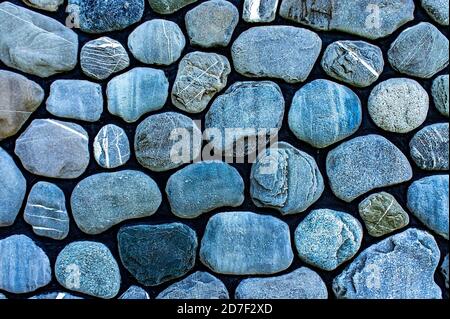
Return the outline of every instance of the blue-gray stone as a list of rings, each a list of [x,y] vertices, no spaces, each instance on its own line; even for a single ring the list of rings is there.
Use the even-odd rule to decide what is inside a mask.
[[[71,198],[71,206],[74,219],[79,228],[84,232],[88,234],[98,234],[123,221],[131,219],[147,217],[155,213],[162,201],[162,197],[158,187],[154,180],[142,172],[129,170],[119,171],[119,172],[95,174],[84,179],[74,188]]]
[[[447,254],[441,266],[441,272],[444,277],[445,281],[445,285],[448,290],[449,286],[449,254]]]
[[[26,180],[17,166],[9,154],[0,147],[0,223],[0,227],[9,226],[13,224],[21,208],[26,192]]]
[[[229,295],[224,283],[209,273],[198,271],[180,281],[173,284],[161,292],[155,299],[229,299]]]
[[[48,112],[56,116],[65,118],[76,119],[91,122],[95,122],[99,120],[103,110],[103,98],[101,85],[91,82],[83,80],[55,80],[50,87],[50,94],[46,102],[46,108]]]
[[[421,0],[421,4],[422,6],[431,18],[438,23],[442,25],[447,26],[449,25],[449,1],[447,0]]]
[[[319,209],[311,211],[307,216],[298,226],[295,231],[295,243],[300,259],[309,264],[328,271],[333,270],[351,258],[356,254],[360,247],[363,235],[363,230],[361,225],[357,219],[346,213],[329,209]]]
[[[115,297],[119,292],[121,281],[119,266],[108,248],[102,243],[87,241],[80,241],[70,243],[61,251],[57,257],[55,265],[55,276],[60,285],[70,290],[96,297],[107,299]]]
[[[183,224],[179,223],[172,223],[170,224],[129,226],[121,228],[118,234],[118,244],[120,257],[124,266],[138,282],[146,286],[155,286],[170,280],[181,277],[194,267],[196,257],[197,245],[197,237],[195,231]]]
[[[148,294],[143,288],[136,286],[130,286],[118,299],[140,300],[146,300],[150,299],[150,298]]]
[[[48,237],[57,240],[62,240],[69,234],[69,219],[66,207],[65,195],[59,187],[53,184],[46,182],[37,182],[32,188],[28,196],[28,198],[24,213],[24,220],[32,226],[34,233],[40,236]]]
[[[297,91],[293,99],[289,113],[288,122],[291,130],[297,138],[317,148],[323,148],[342,140],[356,132],[360,125],[362,120],[362,116],[361,103],[357,95],[351,90],[344,86],[328,80],[319,79],[310,82]]]
[[[412,228],[387,238],[382,241],[371,246],[358,255],[354,261],[341,272],[333,281],[333,290],[337,298],[344,299],[441,299],[442,295],[440,288],[434,281],[434,274],[439,262],[440,253],[434,238],[426,232]]]
[[[278,0],[244,0],[244,4],[242,16],[243,20],[250,23],[258,23],[271,22],[275,20],[276,13],[278,5]]]
[[[407,205],[410,211],[424,224],[429,228],[446,239],[449,239],[449,175],[435,175],[431,176],[425,177],[412,183],[408,189],[407,198]]]
[[[149,3],[152,10],[160,14],[170,14],[175,12],[188,5],[193,3],[197,1],[198,0],[148,0]]]
[[[242,280],[236,289],[235,296],[236,299],[320,299],[327,299],[328,297],[327,287],[319,275],[312,270],[306,267],[301,267],[287,274],[279,276],[263,278],[251,278]]]
[[[75,296],[65,292],[53,292],[49,293],[46,293],[34,296],[28,299],[35,300],[51,300],[56,299],[54,300],[61,299],[70,299],[79,300],[84,298],[76,296]]]
[[[322,42],[319,36],[315,33],[305,29],[289,26],[262,26],[260,27],[254,27],[241,33],[232,46],[231,52],[234,65],[237,72],[245,76],[258,78],[265,77],[270,77],[284,80],[289,83],[295,83],[305,81],[312,69],[318,57],[321,50]]]
[[[432,95],[435,106],[442,115],[449,117],[449,75],[447,74],[436,77],[433,81],[432,88]]]
[[[0,300],[6,300],[7,299],[6,296],[0,293]]]
[[[244,182],[238,171],[229,164],[219,161],[205,161],[189,165],[173,174],[169,179],[166,186],[166,191],[171,209],[172,213],[181,218],[195,218],[202,214],[223,206],[238,207],[244,202]]]
[[[38,246],[31,239],[24,235],[13,235],[0,241],[0,289],[12,293],[18,294],[31,292],[47,285],[51,280],[51,269],[49,259],[43,250]]]
[[[343,143],[328,153],[326,161],[326,169],[332,191],[339,198],[347,202],[350,202],[359,196],[374,189],[398,184],[412,179],[412,169],[410,164],[404,154],[393,144],[382,136],[371,134],[372,135],[361,136]]]
[[[101,128],[94,140],[93,149],[94,147],[94,157],[99,165],[105,168],[115,168],[123,165],[130,159],[130,147],[128,137],[123,129],[113,124],[108,124]]]
[[[315,161],[310,155],[295,148],[289,144],[284,142],[280,142],[265,150],[258,158],[256,162],[252,165],[250,181],[250,196],[257,207],[268,207],[276,209],[283,215],[303,212],[310,206],[319,199],[324,189],[324,181]]]
[[[200,255],[201,262],[213,271],[218,273],[234,275],[273,274],[287,269],[292,262],[293,256],[288,225],[279,219],[271,216],[257,214],[250,212],[227,212],[217,214],[210,218],[207,224],[205,232],[201,242]]]

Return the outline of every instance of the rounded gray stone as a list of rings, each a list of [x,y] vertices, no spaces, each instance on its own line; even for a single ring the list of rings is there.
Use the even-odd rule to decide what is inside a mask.
[[[21,0],[28,6],[43,10],[48,11],[54,12],[57,11],[59,6],[64,3],[64,0]]]
[[[116,168],[125,164],[130,159],[130,147],[128,137],[123,129],[113,124],[107,124],[100,129],[94,140],[93,148],[94,150],[94,157],[99,165],[105,168]]]
[[[449,117],[449,76],[447,73],[446,75],[442,75],[435,78],[433,82],[431,91],[435,106],[442,115]]]
[[[431,18],[438,23],[442,25],[447,26],[449,25],[449,1],[447,0],[421,0],[421,4],[422,6]]]
[[[175,12],[188,5],[193,3],[197,1],[198,0],[148,0],[149,3],[152,10],[160,14],[170,14]]]
[[[118,299],[138,300],[146,300],[150,299],[150,298],[148,294],[143,288],[136,286],[130,286]]]
[[[250,23],[262,23],[271,22],[275,20],[275,18],[278,6],[278,0],[244,0],[244,4],[242,16],[243,20]]]

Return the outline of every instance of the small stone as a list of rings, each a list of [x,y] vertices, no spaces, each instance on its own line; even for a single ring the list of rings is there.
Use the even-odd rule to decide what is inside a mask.
[[[150,299],[150,298],[148,294],[143,288],[136,286],[130,286],[118,299],[140,300],[146,300]]]
[[[411,155],[412,158],[419,168],[426,170],[449,170],[449,123],[437,123],[425,127],[415,134],[409,143]]]
[[[412,183],[408,189],[407,198],[407,205],[410,211],[427,227],[448,240],[449,238],[449,175],[435,175],[423,178]]]
[[[6,296],[0,293],[0,300],[6,300],[7,299]]]
[[[449,62],[449,41],[436,27],[426,22],[422,22],[412,27],[408,28],[401,32],[388,51],[388,59],[393,68],[399,72],[412,76],[422,78],[430,78],[438,72],[448,66]]]
[[[59,6],[64,3],[64,0],[21,0],[28,6],[47,11],[55,12],[57,11]]]
[[[306,267],[302,267],[292,272],[280,276],[264,278],[250,278],[241,281],[236,289],[235,296],[236,299],[320,299],[327,299],[328,297],[327,287],[319,275],[315,272]]]
[[[0,4],[0,42],[0,59],[5,65],[23,72],[43,77],[48,77],[57,73],[73,70],[77,64],[78,46],[78,39],[77,34],[56,20],[24,8],[5,1]]]
[[[102,37],[95,40],[89,41],[82,47],[80,55],[80,63],[82,71],[88,76],[97,80],[104,80],[113,74],[121,71],[129,67],[130,61],[128,54],[123,46],[119,42],[108,37]]]
[[[303,0],[282,0],[280,11],[281,17],[306,25],[314,29],[325,31],[340,31],[349,33],[371,39],[376,39],[385,37],[391,34],[401,26],[414,19],[414,4],[413,0],[391,0],[387,2],[383,0],[334,1],[334,0],[315,1]]]
[[[449,75],[448,74],[439,76],[433,81],[432,88],[432,95],[434,102],[435,106],[442,115],[449,117]]]
[[[172,213],[181,218],[194,218],[199,216],[204,213],[211,211],[217,208],[228,206],[233,207],[238,207],[244,202],[244,183],[240,175],[237,170],[228,164],[218,161],[206,161],[192,164],[181,169],[172,175],[167,182],[166,190]]]
[[[194,267],[196,257],[197,245],[197,237],[195,232],[189,227],[180,223],[173,223],[169,224],[128,226],[121,228],[118,234],[118,244],[120,257],[125,268],[136,278],[138,282],[146,286],[155,286],[170,280],[181,277]]]
[[[94,157],[99,165],[105,168],[116,168],[125,164],[130,159],[130,147],[128,137],[123,129],[113,124],[107,124],[98,133],[94,140]]]
[[[441,272],[443,275],[445,279],[445,285],[448,290],[449,288],[449,254],[447,254],[441,266]]]
[[[53,115],[60,117],[81,120],[91,122],[95,122],[99,120],[103,111],[103,103],[102,88],[99,84],[83,80],[55,80],[50,87],[50,94],[46,102],[47,111]]]
[[[406,227],[409,223],[409,217],[408,215],[397,201],[391,194],[384,192],[380,192],[371,195],[361,201],[358,207],[360,215],[364,222],[369,234],[375,237],[380,237],[391,233],[396,230]]]
[[[295,93],[289,113],[288,123],[291,130],[297,138],[317,148],[323,148],[342,140],[350,136],[356,132],[361,124],[362,118],[361,102],[358,97],[353,91],[346,87],[331,81],[319,79],[308,83]]]
[[[244,76],[257,78],[266,77],[281,79],[289,83],[304,82],[309,75],[321,51],[322,42],[319,36],[315,33],[305,29],[288,26],[262,26],[260,27],[254,27],[241,33],[232,46],[232,58],[236,71]]]
[[[44,90],[36,83],[21,75],[8,71],[0,70],[0,141],[17,133],[35,110],[40,106],[44,98]]]
[[[213,271],[218,273],[234,275],[273,274],[287,269],[292,262],[293,256],[288,225],[279,219],[271,216],[257,214],[250,212],[227,212],[217,214],[210,218],[207,224],[205,232],[201,242],[200,255],[201,262]]]
[[[197,1],[198,0],[148,0],[149,3],[152,10],[160,14],[170,14],[175,12],[188,5],[193,3]]]
[[[447,26],[449,25],[449,1],[447,0],[421,0],[421,2],[422,6],[431,18],[438,23],[442,25]]]
[[[60,292],[53,292],[49,293],[46,293],[34,296],[28,299],[35,300],[51,300],[56,299],[54,300],[61,299],[71,299],[78,300],[83,299],[83,298],[69,294],[70,293]]]
[[[325,72],[331,77],[357,87],[365,87],[369,86],[375,82],[383,71],[384,65],[383,53],[379,47],[363,41],[344,41],[332,42],[326,49],[322,58],[321,65]]]
[[[138,26],[130,35],[128,39],[128,46],[131,52],[136,59],[143,63],[161,65],[170,65],[179,59],[186,43],[185,38],[181,30],[177,24],[171,21],[159,19],[153,19],[155,20],[148,21]]]
[[[87,241],[70,242],[57,256],[55,267],[55,276],[60,285],[67,289],[100,298],[109,299],[115,297],[119,292],[121,281],[119,266],[108,248],[102,243]]]
[[[24,235],[14,235],[0,240],[0,289],[8,292],[17,294],[33,292],[39,288],[43,287],[50,283],[52,277],[50,263],[48,258],[44,251],[38,246],[31,239]]]
[[[126,220],[147,217],[153,215],[161,204],[162,197],[158,187],[154,180],[143,173],[138,171],[126,170],[118,172],[96,174],[83,179],[74,189],[71,198],[72,213],[76,223],[83,232],[93,235],[102,233],[111,227]]]
[[[315,161],[310,155],[295,148],[290,144],[283,142],[279,142],[260,155],[257,160],[252,166],[250,180],[250,194],[252,199],[256,206],[273,208],[279,211],[283,215],[298,213],[304,211],[315,202],[319,199],[324,189],[324,181]]]
[[[171,97],[173,105],[182,110],[191,113],[198,113],[204,110],[214,95],[225,87],[227,82],[227,78],[231,71],[230,64],[226,57],[213,53],[196,52],[188,53],[180,62],[178,71],[172,91]]]
[[[158,110],[162,108],[167,100],[168,94],[169,83],[163,71],[156,69],[138,67],[115,77],[108,83],[106,92],[108,103],[108,109],[111,114],[119,116],[125,121],[129,123],[135,122],[143,115],[149,112]]]
[[[34,233],[40,236],[48,237],[57,240],[62,240],[69,234],[69,219],[66,207],[65,196],[63,192],[60,188],[53,184],[45,182],[37,182],[32,188],[29,194],[24,214],[25,221],[32,226]]]
[[[229,295],[224,283],[209,273],[197,271],[184,279],[170,286],[161,292],[155,299],[186,299],[184,300],[193,299],[229,299]]]
[[[398,184],[412,179],[412,168],[404,154],[393,144],[382,136],[371,134],[372,135],[360,136],[343,143],[328,153],[326,161],[326,169],[332,191],[339,198],[346,202],[351,202],[359,196],[374,189]]]
[[[244,4],[242,17],[244,21],[251,23],[257,23],[272,22],[274,21],[278,5],[278,0],[245,0]]]
[[[193,120],[186,116],[175,112],[167,112],[150,116],[140,123],[136,130],[134,146],[137,160],[144,167],[157,172],[173,169],[190,162],[199,156],[201,149],[197,143],[191,143],[192,139],[197,137],[201,138],[201,132]],[[181,139],[176,139],[178,133],[182,135]]]
[[[353,262],[336,277],[333,282],[333,290],[337,298],[342,299],[442,299],[442,293],[439,287],[434,281],[434,274],[439,262],[440,253],[434,238],[426,232],[411,228],[403,232],[387,238],[371,246],[358,255]]]
[[[415,80],[404,78],[392,78],[378,84],[371,92],[368,101],[368,111],[371,118],[377,126],[386,131],[397,133],[406,133],[411,131],[420,126],[425,120],[428,112],[429,104],[429,98],[427,93],[423,87]]]

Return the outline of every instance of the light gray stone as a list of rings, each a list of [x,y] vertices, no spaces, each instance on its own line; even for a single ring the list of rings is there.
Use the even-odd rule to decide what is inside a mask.
[[[101,128],[94,140],[93,149],[94,147],[94,157],[99,165],[105,168],[116,168],[125,164],[130,159],[130,147],[128,137],[123,129],[113,124],[108,124]]]
[[[447,0],[421,0],[421,2],[422,6],[431,18],[438,23],[442,25],[448,26],[449,24],[449,1]]]
[[[245,0],[244,4],[242,17],[244,21],[251,23],[259,23],[270,22],[274,21],[278,5],[278,0]]]
[[[70,294],[65,292],[53,292],[49,293],[46,293],[34,296],[28,299],[35,300],[51,300],[56,299],[54,300],[65,299],[74,299],[76,300],[83,299],[83,298],[76,296]]]
[[[193,3],[197,1],[198,0],[148,0],[149,3],[152,10],[160,14],[170,14],[175,12],[188,5]]]
[[[140,300],[146,300],[150,299],[150,298],[148,294],[143,288],[136,286],[130,286],[118,299]]]
[[[28,6],[43,10],[48,11],[54,12],[57,11],[59,6],[64,3],[64,0],[21,0]]]
[[[433,82],[431,91],[435,106],[442,115],[449,117],[449,74],[436,77]]]
[[[0,293],[0,300],[6,300],[7,299],[6,296]]]

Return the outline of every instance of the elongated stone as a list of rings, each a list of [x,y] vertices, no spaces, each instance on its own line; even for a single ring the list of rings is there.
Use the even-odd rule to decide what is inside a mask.
[[[441,266],[441,272],[445,279],[445,285],[448,290],[449,288],[449,254],[447,254]]]
[[[136,286],[131,286],[117,299],[122,299],[141,300],[150,299],[150,298],[148,294],[143,288]]]
[[[448,74],[439,76],[434,79],[432,86],[432,95],[434,102],[435,106],[442,115],[449,117],[449,75]]]
[[[449,1],[445,0],[421,0],[421,4],[422,6],[431,18],[438,23],[442,25],[448,26],[449,24]]]
[[[123,129],[113,124],[107,124],[98,133],[94,140],[94,157],[99,165],[105,168],[115,168],[123,165],[130,159],[130,149],[128,137]]]
[[[244,21],[252,23],[257,23],[270,22],[274,21],[278,5],[278,0],[245,0],[244,4],[242,17]]]
[[[149,3],[152,10],[160,14],[170,14],[175,12],[188,5],[193,3],[197,1],[198,0],[148,0]]]
[[[72,299],[76,300],[83,299],[83,298],[76,296],[70,294],[65,292],[52,292],[50,293],[46,293],[37,295],[30,298],[28,299],[35,300],[51,300],[56,299],[54,300],[65,299]]]
[[[39,9],[53,12],[57,11],[59,6],[64,3],[64,0],[22,0],[24,3],[31,7],[33,7]]]

